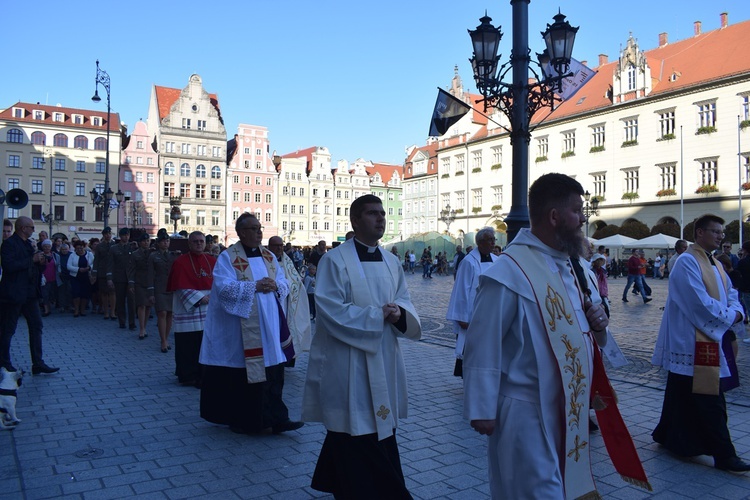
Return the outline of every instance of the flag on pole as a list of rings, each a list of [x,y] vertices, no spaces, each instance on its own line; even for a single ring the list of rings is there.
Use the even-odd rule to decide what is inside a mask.
[[[442,136],[449,130],[451,126],[457,122],[472,109],[469,105],[453,96],[442,89],[438,88],[439,92],[435,105],[430,125],[429,136]]]
[[[594,76],[595,72],[577,60],[571,58],[568,73],[572,73],[572,75],[562,80],[562,89],[559,95],[563,100],[569,99],[588,81]],[[557,71],[548,63],[543,70],[545,75],[558,76]]]

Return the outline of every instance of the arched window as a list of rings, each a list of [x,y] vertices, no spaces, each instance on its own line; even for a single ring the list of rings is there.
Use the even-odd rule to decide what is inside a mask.
[[[221,179],[221,171],[219,166],[213,166],[211,172],[211,178],[214,179]]]
[[[79,135],[74,138],[74,146],[75,148],[88,149],[88,138],[82,135]]]
[[[175,167],[173,163],[171,162],[167,162],[164,167],[164,174],[167,175],[174,176],[175,174]]]
[[[107,147],[107,143],[106,139],[102,137],[99,137],[95,139],[94,144],[94,148],[95,150],[99,150],[106,151]]]
[[[180,176],[186,177],[191,175],[191,171],[190,167],[188,163],[182,163],[181,166],[180,172]]]
[[[7,142],[12,143],[23,143],[23,132],[19,129],[10,129],[7,133]]]
[[[68,138],[65,134],[59,133],[54,136],[53,141],[53,145],[57,147],[68,147]]]
[[[201,164],[198,164],[196,168],[196,177],[199,178],[205,178],[206,176],[206,169],[205,165]]]
[[[31,143],[35,145],[45,145],[46,143],[46,136],[43,132],[39,131],[38,131],[31,133]]]

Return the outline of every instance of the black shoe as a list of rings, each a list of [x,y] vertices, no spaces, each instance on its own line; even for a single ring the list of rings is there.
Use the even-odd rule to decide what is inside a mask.
[[[625,297],[623,297],[622,300],[624,302],[629,302],[629,300]]]
[[[287,420],[279,424],[273,425],[272,430],[273,434],[278,434],[289,431],[296,430],[304,426],[304,422]]]
[[[45,364],[39,365],[32,365],[32,375],[43,374],[50,374],[58,372],[59,368],[55,367],[51,367]]]
[[[270,434],[272,430],[271,427],[258,430],[253,430],[242,427],[236,426],[230,426],[230,430],[234,433],[248,435],[259,435]]]
[[[750,471],[750,465],[738,457],[736,456],[729,458],[721,459],[715,458],[715,468],[722,470],[736,472],[743,472]]]
[[[644,304],[649,302],[653,300],[652,298],[648,298],[648,297],[643,299],[644,303]]]

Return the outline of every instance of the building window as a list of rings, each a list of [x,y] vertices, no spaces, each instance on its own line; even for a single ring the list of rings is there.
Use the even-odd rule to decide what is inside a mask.
[[[259,185],[258,186],[262,185],[262,182],[261,177],[257,176],[255,178],[255,185]]]
[[[181,153],[184,155],[189,155],[190,153],[190,144],[186,143],[182,143],[181,148]]]
[[[107,147],[107,141],[104,137],[99,137],[95,139],[94,144],[94,149],[97,150],[106,151]]]
[[[136,148],[139,149],[144,149],[144,142],[140,140],[137,142]]]
[[[502,193],[503,189],[502,186],[494,186],[493,188],[492,186],[493,194],[493,206],[502,206],[502,197],[503,199]]]
[[[86,170],[86,165],[85,161],[79,160],[75,162],[77,163],[76,164],[75,171],[78,172],[85,172]]]
[[[603,149],[605,146],[605,125],[602,124],[591,127],[591,147],[594,148]]]
[[[166,142],[165,145],[165,152],[168,153],[174,153],[175,147],[175,143],[173,142]]]
[[[746,95],[742,97],[742,119],[743,121],[748,120],[750,120],[750,97]]]
[[[65,171],[66,169],[66,159],[64,158],[55,158],[54,161],[54,170],[59,171]]]
[[[212,149],[212,156],[215,157],[220,157],[221,155],[221,148],[217,146],[213,146]]]
[[[92,124],[97,127],[102,125],[102,119],[99,117],[93,117],[92,120]]]
[[[251,193],[249,192],[245,192],[244,195],[244,201],[248,203],[251,201]]]
[[[182,128],[185,129],[190,129],[191,127],[191,119],[189,118],[182,118]]]
[[[175,183],[171,182],[166,182],[164,183],[163,196],[166,197],[174,197],[175,195]]]
[[[200,130],[206,130],[206,121],[204,120],[196,120],[197,129]]]
[[[154,173],[147,173],[147,183],[154,183]]]
[[[181,183],[180,186],[180,196],[184,198],[190,198],[191,196],[191,185],[186,183]]]
[[[545,160],[548,156],[549,142],[547,136],[543,137],[537,138],[537,159],[542,159],[543,157]]]
[[[211,172],[211,178],[214,179],[221,179],[221,170],[219,166],[213,166]]]
[[[68,147],[68,139],[67,135],[61,133],[54,135],[53,142],[54,146],[59,147]]]
[[[624,185],[626,193],[637,193],[639,189],[639,168],[633,168],[631,169],[624,170]]]
[[[31,133],[31,144],[38,145],[45,145],[46,143],[46,135],[42,132],[38,131]]]
[[[324,231],[329,231],[330,229],[330,223],[328,222],[324,222]]]
[[[191,213],[190,209],[182,209],[181,212],[181,218],[180,220],[181,224],[186,225],[190,225],[190,220]]]
[[[269,223],[272,222],[272,214],[270,211],[265,214],[265,222]],[[302,229],[302,224],[300,221],[300,229]]]
[[[716,123],[716,102],[707,102],[709,103],[698,104],[698,128],[715,127]]]
[[[191,174],[191,170],[189,164],[185,163],[181,164],[180,172],[180,176],[185,177],[189,177]]]
[[[176,169],[173,163],[171,162],[167,162],[164,167],[164,174],[167,175],[174,176],[176,173]]]
[[[660,128],[659,133],[659,138],[664,139],[666,135],[674,139],[675,131],[675,113],[673,109],[669,111],[664,111],[659,114],[659,124]]]
[[[202,156],[206,156],[206,145],[200,145],[196,146],[196,154]]]
[[[575,131],[568,131],[562,133],[563,139],[563,153],[567,153],[569,154],[575,152]]]
[[[606,194],[606,173],[598,173],[592,174],[593,180],[594,192],[593,194],[601,199],[604,199]]]
[[[8,156],[8,167],[16,168],[20,168],[21,164],[21,159],[20,155],[16,155],[12,154]]]
[[[146,160],[146,164],[149,165],[153,165],[154,163],[154,159],[152,157],[148,157]],[[151,215],[150,213],[149,216]]]
[[[83,182],[76,182],[75,185],[75,196],[86,196],[85,183]]]
[[[81,115],[76,115],[78,114],[74,115],[73,114],[73,119],[74,123],[78,125],[83,124],[83,116]]]
[[[638,138],[638,118],[630,118],[623,121],[624,129],[624,135],[623,140],[627,143],[632,143],[637,142]]]
[[[220,213],[218,210],[212,210],[212,214],[211,225],[215,227],[219,226],[220,220],[219,221]]]
[[[87,137],[80,135],[79,135],[74,138],[74,146],[75,148],[84,149],[88,149],[88,141]]]
[[[473,171],[479,169],[481,169],[482,165],[482,151],[480,150],[481,151],[476,151],[472,152],[472,169]]]
[[[199,178],[205,178],[206,176],[206,169],[205,165],[201,164],[198,164],[196,168],[196,177]]]
[[[16,118],[23,118],[24,116],[24,110],[21,108],[13,108],[13,117]]]
[[[78,221],[84,221],[85,219],[85,207],[78,206],[76,207],[75,208],[75,220]]]
[[[149,192],[146,193],[146,201],[149,203],[153,203],[154,201],[154,193],[149,191]]]
[[[458,174],[459,172],[464,173],[465,157],[463,154],[460,154],[456,156],[456,162],[455,173]]]
[[[272,195],[270,194],[266,194],[265,197],[265,203],[269,204],[272,203]]]
[[[255,197],[255,203],[259,203],[261,202],[262,194],[260,193],[255,193],[254,199]]]
[[[43,181],[41,180],[32,180],[31,182],[32,194],[42,194],[43,192]]]
[[[266,186],[272,186],[272,179],[271,177],[267,177],[266,180]]]
[[[95,173],[99,173],[104,174],[106,171],[106,163],[103,161],[97,161],[95,164]]]
[[[10,129],[7,133],[7,142],[12,143],[23,143],[23,132],[19,129]],[[67,146],[67,141],[66,144]]]
[[[465,191],[457,191],[456,193],[456,197],[457,207],[455,208],[463,208],[465,205]],[[421,211],[424,212],[424,206],[423,206]]]
[[[636,77],[637,73],[635,65],[629,65],[626,70],[627,74],[627,91],[634,91],[636,88]]]
[[[54,183],[54,194],[61,195],[65,195],[66,193],[66,186],[65,181],[57,181],[57,179]]]
[[[202,184],[197,184],[196,186],[196,190],[195,195],[196,199],[205,199],[206,197],[206,185]]]
[[[206,225],[205,224],[205,220],[206,214],[205,210],[197,210],[196,215],[196,224],[200,226]]]
[[[143,182],[143,172],[136,172],[135,176],[136,182],[141,183]]]
[[[658,165],[660,170],[661,184],[661,189],[663,190],[676,188],[676,163],[670,163],[668,164]]]
[[[211,188],[211,199],[217,200],[221,199],[221,188],[220,186],[212,185]]]
[[[745,175],[744,176],[744,182],[750,182],[750,156],[743,155],[742,158],[743,170]]]
[[[700,182],[701,186],[709,185],[716,186],[718,178],[718,159],[708,159],[700,161],[700,168],[699,172],[700,178]]]

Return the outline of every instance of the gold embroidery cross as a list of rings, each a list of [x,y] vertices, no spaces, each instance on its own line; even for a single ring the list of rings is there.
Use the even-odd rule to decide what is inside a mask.
[[[576,435],[574,442],[574,448],[569,451],[567,455],[568,459],[569,458],[573,457],[574,461],[578,461],[580,457],[580,451],[587,447],[588,442],[584,440],[579,443],[579,435]]]
[[[715,358],[717,354],[715,350],[711,346],[707,345],[703,345],[698,353],[700,360],[700,364],[708,366],[713,366],[715,363],[714,357]]]
[[[388,415],[391,411],[383,405],[381,405],[378,412],[377,411],[377,416],[384,420],[386,420]]]

